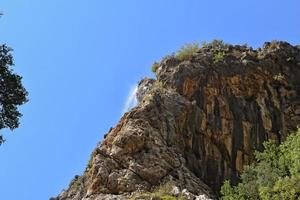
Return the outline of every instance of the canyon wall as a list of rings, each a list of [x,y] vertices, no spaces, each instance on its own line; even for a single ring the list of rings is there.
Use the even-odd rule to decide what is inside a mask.
[[[263,142],[269,139],[274,140],[278,143],[282,142],[290,132],[295,130],[300,121],[300,47],[291,45],[285,42],[274,41],[265,43],[262,48],[254,49],[245,45],[230,45],[215,41],[200,48],[183,58],[176,56],[166,56],[156,67],[156,80],[146,78],[140,82],[138,93],[139,104],[124,115],[116,126],[110,130],[106,137],[93,153],[87,167],[82,176],[76,176],[67,190],[63,191],[58,197],[52,199],[63,200],[130,199],[144,192],[150,192],[164,184],[168,184],[180,191],[184,190],[196,199],[216,199],[220,187],[225,179],[230,179],[233,183],[237,183],[244,166],[254,162],[254,151],[263,149]]]

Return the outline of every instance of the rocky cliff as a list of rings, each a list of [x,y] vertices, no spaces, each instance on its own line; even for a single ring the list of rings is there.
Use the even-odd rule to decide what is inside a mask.
[[[279,143],[285,139],[288,133],[295,130],[300,121],[300,47],[277,41],[265,43],[262,48],[253,49],[245,45],[228,45],[217,40],[196,50],[190,52],[185,56],[167,56],[155,67],[157,80],[145,79],[140,82],[138,95],[139,103],[135,108],[125,114],[115,128],[111,129],[104,140],[93,152],[89,163],[82,176],[76,176],[67,190],[63,191],[58,197],[52,199],[65,200],[138,199],[160,199],[156,197],[149,197],[150,192],[154,192],[167,185],[169,194],[184,199],[216,199],[218,190],[225,179],[230,179],[233,183],[237,182],[244,165],[255,162],[253,154],[255,150],[262,150],[264,140],[272,139]]]

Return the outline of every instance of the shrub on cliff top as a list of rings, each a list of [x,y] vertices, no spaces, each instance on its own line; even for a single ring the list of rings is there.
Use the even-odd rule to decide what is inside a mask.
[[[228,46],[229,45],[225,43],[221,40],[213,40],[212,42],[207,44],[208,47],[210,47],[213,53],[213,57],[212,57],[214,65],[215,64],[217,64],[223,62],[224,59],[226,54],[225,51],[225,50]]]
[[[222,62],[225,56],[225,49],[229,46],[221,40],[213,40],[212,42],[208,42],[208,43],[204,41],[201,44],[201,48],[209,48],[213,53],[213,60],[214,64],[221,62]],[[180,49],[176,54],[176,58],[182,61],[182,60],[191,59],[200,48],[198,43],[196,41],[195,43],[187,44]]]
[[[265,150],[262,152],[256,152],[256,158],[259,163],[246,167],[241,177],[242,182],[235,186],[231,186],[229,181],[225,181],[225,182],[221,189],[222,199],[227,200],[239,199],[242,200],[251,200],[288,199],[293,200],[300,199],[300,128],[296,133],[289,136],[285,142],[278,146],[274,142],[270,141],[264,143]]]
[[[175,56],[180,60],[184,60],[192,58],[192,57],[199,49],[199,44],[195,42],[196,43],[187,44],[180,49],[176,54]]]
[[[225,52],[221,50],[216,52],[215,52],[213,56],[213,63],[215,64],[219,63],[223,61],[225,56]]]
[[[159,63],[158,62],[154,62],[151,68],[151,70],[154,74],[156,72],[159,66]]]
[[[223,49],[227,47],[229,45],[227,44],[222,40],[215,40],[217,39],[214,40],[206,45],[212,47],[210,48],[219,49]]]

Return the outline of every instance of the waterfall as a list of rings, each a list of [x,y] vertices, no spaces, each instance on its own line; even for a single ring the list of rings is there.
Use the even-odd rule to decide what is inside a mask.
[[[137,99],[136,94],[138,89],[138,85],[137,84],[133,86],[132,86],[130,90],[124,105],[122,114],[123,114],[128,111],[132,108],[137,105]]]

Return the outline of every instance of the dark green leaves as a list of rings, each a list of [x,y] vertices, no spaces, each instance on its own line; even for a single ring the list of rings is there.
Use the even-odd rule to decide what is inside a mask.
[[[21,81],[22,77],[14,73],[11,67],[13,66],[13,58],[11,54],[12,49],[5,45],[1,45],[0,48],[0,129],[6,128],[13,129],[17,128],[19,125],[19,118],[21,117],[21,113],[18,110],[18,106],[24,104],[27,100],[27,92],[22,85]],[[0,145],[5,141],[1,134],[0,141]]]
[[[300,199],[300,129],[298,129],[297,133],[290,135],[285,142],[278,146],[274,142],[270,141],[264,143],[265,150],[262,152],[257,152],[256,155],[258,162],[257,164],[246,167],[241,177],[242,181],[236,186],[232,187],[228,181],[225,182],[221,190],[222,199],[226,200],[241,199],[257,200],[282,199],[288,199],[292,200]]]

